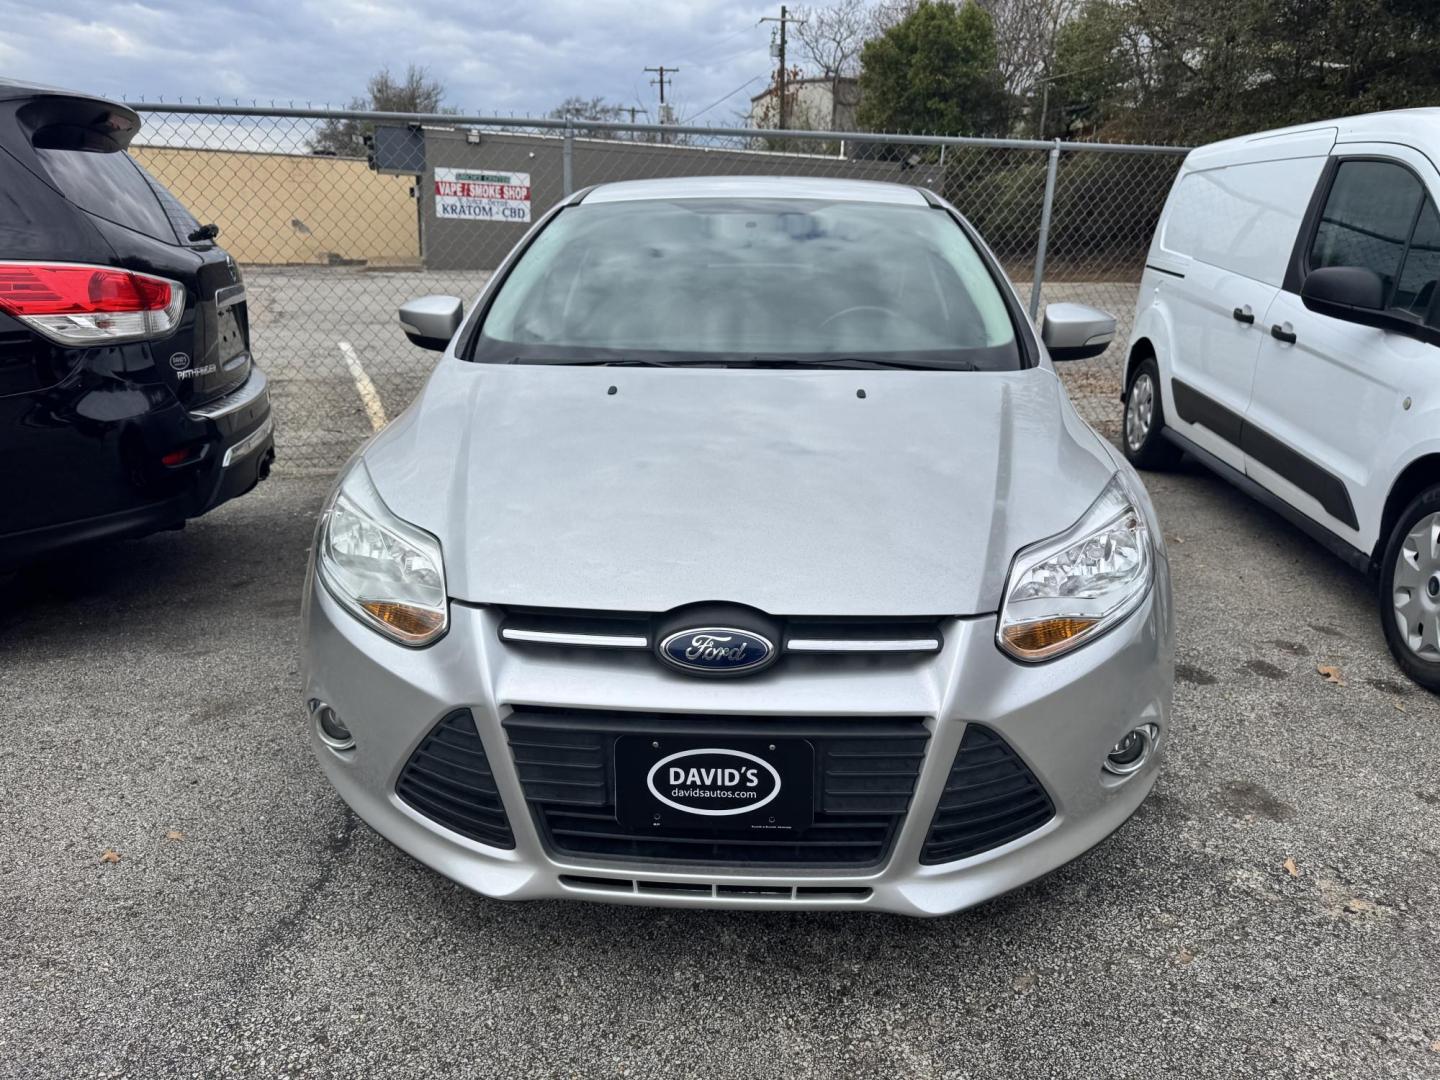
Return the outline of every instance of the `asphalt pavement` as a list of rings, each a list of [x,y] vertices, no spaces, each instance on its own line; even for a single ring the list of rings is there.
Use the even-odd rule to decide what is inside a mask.
[[[281,476],[182,531],[52,560],[0,586],[0,681],[6,724],[0,760],[0,1078],[343,1077],[1184,1077],[1440,1076],[1440,701],[1406,683],[1386,654],[1367,584],[1273,515],[1197,469],[1149,479],[1170,544],[1179,622],[1179,678],[1168,758],[1154,796],[1107,844],[1046,879],[968,913],[928,922],[878,915],[656,910],[554,902],[509,905],[469,894],[396,851],[351,815],[323,780],[304,739],[297,660],[299,596],[314,516],[328,480]]]

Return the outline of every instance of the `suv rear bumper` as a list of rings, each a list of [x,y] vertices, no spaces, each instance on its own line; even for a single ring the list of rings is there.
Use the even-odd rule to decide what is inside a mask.
[[[202,410],[187,412],[176,402],[135,415],[118,418],[112,423],[131,429],[127,444],[150,447],[183,445],[192,448],[191,458],[167,470],[156,461],[131,481],[119,508],[0,536],[0,566],[14,565],[54,549],[102,540],[133,537],[174,528],[253,488],[268,475],[274,456],[274,435],[267,381],[260,369],[252,367],[251,375],[239,389]],[[107,449],[115,444],[102,436],[95,443]]]

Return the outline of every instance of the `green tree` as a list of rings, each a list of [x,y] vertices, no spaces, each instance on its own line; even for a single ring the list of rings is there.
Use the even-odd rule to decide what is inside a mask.
[[[1077,127],[1109,137],[1161,142],[1197,143],[1262,129],[1376,110],[1440,104],[1440,5],[1431,0],[1216,0],[1201,6],[1189,0],[1090,0],[1080,14],[1062,29],[1057,42],[1048,134],[1069,134]]]
[[[455,112],[443,105],[445,91],[442,83],[431,76],[427,68],[410,63],[403,77],[393,77],[388,67],[372,75],[368,81],[366,96],[352,98],[348,108],[352,110],[419,113]],[[310,153],[337,156],[365,156],[364,137],[372,132],[374,126],[368,122],[351,119],[331,119],[323,122],[309,141]]]
[[[1005,103],[997,62],[997,51],[992,18],[981,6],[971,1],[960,6],[941,0],[921,0],[913,11],[865,45],[861,54],[861,98],[857,121],[866,129],[969,136],[1003,134]]]

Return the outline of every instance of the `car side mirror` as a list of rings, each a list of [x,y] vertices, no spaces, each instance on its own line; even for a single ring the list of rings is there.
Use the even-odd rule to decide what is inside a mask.
[[[1327,266],[1310,271],[1301,288],[1301,300],[1307,309],[1342,320],[1383,328],[1391,324],[1384,311],[1384,284],[1380,276],[1370,269],[1347,266]]]
[[[445,295],[429,295],[408,301],[399,308],[399,322],[407,337],[412,343],[422,348],[442,352],[446,349],[463,321],[464,309],[463,301],[457,297]]]
[[[1114,339],[1116,324],[1114,317],[1105,312],[1087,305],[1065,302],[1047,304],[1041,334],[1041,338],[1052,360],[1057,362],[1081,360],[1101,355]]]

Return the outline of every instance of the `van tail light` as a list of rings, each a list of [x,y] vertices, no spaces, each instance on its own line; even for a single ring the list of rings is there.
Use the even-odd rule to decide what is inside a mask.
[[[167,279],[116,268],[69,264],[43,264],[0,261],[0,308],[53,341],[72,346],[104,345],[165,336],[175,330],[185,309],[185,287]]]

